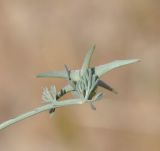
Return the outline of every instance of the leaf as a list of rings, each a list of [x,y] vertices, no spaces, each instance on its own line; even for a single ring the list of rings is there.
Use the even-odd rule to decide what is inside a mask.
[[[55,86],[51,86],[50,91],[48,88],[44,88],[42,94],[42,99],[46,102],[51,103],[55,103],[56,101],[56,90]]]
[[[95,111],[96,109],[95,104],[94,106],[93,102],[89,102],[91,109]]]
[[[92,47],[91,45],[91,49],[90,47],[84,59],[83,64],[81,70],[81,75],[83,75],[89,67],[92,55],[95,49],[95,45],[93,45]]]
[[[119,67],[134,63],[140,61],[139,59],[133,59],[129,60],[117,60],[110,63],[109,63],[95,67],[95,73],[100,77],[106,73],[116,68],[120,68]]]
[[[67,73],[65,72],[67,71],[49,71],[51,72],[41,73],[35,76],[38,78],[60,78],[67,79],[68,77]],[[70,78],[74,81],[78,81],[80,78],[80,73],[79,75],[80,71],[81,70],[71,70],[70,73]]]
[[[116,91],[109,85],[103,81],[101,80],[98,81],[98,86],[102,87],[108,90],[113,92],[113,93],[117,94],[117,91]]]
[[[103,95],[103,94],[104,93],[100,92],[98,93],[97,93],[95,97],[94,97],[92,101],[94,102],[99,101],[102,99]]]
[[[41,73],[35,76],[38,78],[54,78],[52,77],[57,78],[67,78],[67,75],[65,71],[49,71],[51,72]]]

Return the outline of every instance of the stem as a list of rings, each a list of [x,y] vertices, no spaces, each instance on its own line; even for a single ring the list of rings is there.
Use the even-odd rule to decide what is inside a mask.
[[[31,111],[28,112],[20,115],[7,121],[0,124],[0,130],[1,130],[9,126],[25,119],[35,115],[42,112],[49,110],[53,108],[57,108],[65,106],[80,104],[82,104],[82,99],[69,99],[71,100],[59,101],[61,102],[56,101],[55,104],[49,104],[39,107],[36,108]]]
[[[44,106],[38,107],[31,111],[18,116],[7,121],[1,124],[0,125],[0,130],[5,128],[15,123],[23,120],[39,113],[47,110],[51,109],[51,107],[54,107],[49,104],[48,104]]]

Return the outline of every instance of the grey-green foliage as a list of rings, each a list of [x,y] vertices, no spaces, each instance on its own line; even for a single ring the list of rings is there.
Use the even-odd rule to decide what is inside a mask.
[[[49,78],[64,78],[69,83],[60,90],[61,91],[56,92],[56,88],[53,84],[50,89],[46,88],[43,89],[42,98],[46,103],[47,104],[37,108],[36,108],[29,112],[23,114],[7,121],[1,124],[0,125],[0,129],[6,128],[7,127],[19,121],[20,121],[37,114],[48,110],[50,114],[54,112],[56,108],[62,107],[70,105],[74,105],[78,104],[89,103],[92,109],[95,110],[95,102],[101,100],[102,96],[104,95],[100,92],[96,92],[98,87],[102,87],[112,92],[117,93],[112,87],[100,79],[102,75],[116,68],[139,61],[138,59],[124,60],[118,60],[107,64],[101,65],[94,67],[90,67],[91,58],[95,48],[95,44],[89,48],[89,49],[84,59],[84,61],[81,69],[77,70],[69,70],[67,66],[65,64],[65,70],[63,71],[55,71],[44,73],[38,74],[37,77]],[[73,96],[77,97],[72,99],[59,101],[59,100],[64,94],[71,92],[72,92]]]
[[[93,54],[95,47],[95,45],[93,45],[88,51],[84,59],[84,61],[81,69],[77,70],[69,70],[67,66],[65,64],[65,70],[63,71],[53,71],[45,73],[38,74],[37,77],[40,78],[63,78],[67,80],[69,84],[62,88],[60,92],[58,92],[58,98],[62,97],[65,94],[72,91],[77,93],[81,91],[81,89],[84,89],[84,85],[88,85],[88,87],[85,87],[85,90],[84,90],[82,90],[86,92],[88,88],[91,88],[90,86],[92,83],[92,86],[96,88],[93,91],[90,89],[91,92],[89,93],[93,93],[99,86],[109,90],[115,93],[117,93],[110,85],[101,80],[100,81],[100,77],[104,75],[106,73],[112,70],[128,64],[134,63],[140,60],[136,59],[124,60],[117,60],[107,64],[101,65],[94,67],[90,67],[91,58]],[[97,79],[96,84],[97,85],[93,86],[94,84],[94,78]],[[79,94],[80,99],[84,94],[84,92]]]

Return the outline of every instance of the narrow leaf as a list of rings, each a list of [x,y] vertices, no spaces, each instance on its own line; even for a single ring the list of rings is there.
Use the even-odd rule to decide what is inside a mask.
[[[136,59],[132,59],[130,60],[117,60],[107,64],[103,65],[102,65],[95,67],[95,73],[100,77],[106,73],[116,68],[126,65],[134,63],[139,61],[141,60]]]
[[[89,68],[90,63],[92,55],[94,51],[95,47],[95,45],[94,45],[90,48],[89,49],[84,59],[81,71],[81,75],[82,75],[86,72],[87,68]]]
[[[38,78],[67,78],[67,75],[65,71],[50,71],[52,72],[41,73],[35,76]]]
[[[113,92],[113,93],[117,94],[117,91],[116,91],[109,85],[103,81],[101,80],[98,81],[98,86],[102,87],[108,90]]]

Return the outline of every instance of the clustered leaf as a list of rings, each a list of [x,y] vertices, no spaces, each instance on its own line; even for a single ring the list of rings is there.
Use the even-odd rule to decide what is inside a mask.
[[[81,69],[77,70],[70,70],[65,64],[65,70],[63,71],[55,71],[44,73],[37,75],[37,77],[50,78],[48,77],[59,78],[63,78],[67,80],[68,84],[64,87],[58,92],[56,93],[55,85],[54,88],[54,93],[52,92],[52,88],[51,86],[51,90],[45,89],[45,90],[42,97],[45,101],[49,103],[53,103],[54,101],[52,100],[57,100],[67,93],[72,92],[73,96],[75,96],[83,100],[83,103],[88,103],[92,106],[90,107],[95,110],[95,108],[94,103],[99,100],[102,99],[103,95],[100,91],[100,93],[97,92],[97,88],[100,87],[104,88],[116,94],[117,94],[117,91],[108,84],[101,80],[100,77],[106,73],[116,68],[139,61],[138,59],[122,60],[117,60],[107,64],[101,65],[94,67],[90,67],[91,58],[95,49],[95,45],[94,45],[89,48],[89,49],[84,59],[84,61]]]
[[[57,92],[55,87],[56,86],[52,85],[49,90],[48,88],[44,88],[42,94],[42,99],[48,104],[36,108],[31,111],[27,112],[0,124],[0,129],[3,129],[17,122],[25,119],[37,114],[41,112],[48,111],[51,115],[55,110],[57,108],[72,105],[87,103],[89,103],[92,109],[96,111],[95,102],[96,102],[101,100],[103,96],[103,92],[97,92],[97,88],[100,87],[104,88],[116,94],[117,92],[116,90],[111,87],[111,86],[100,79],[104,74],[112,70],[128,64],[134,63],[139,61],[138,59],[122,60],[117,60],[107,64],[101,65],[94,67],[90,67],[91,58],[95,49],[95,45],[94,45],[89,48],[89,49],[84,59],[84,61],[82,65],[82,68],[77,70],[69,70],[69,69],[65,64],[65,70],[63,71],[53,71],[45,73],[38,74],[37,77],[40,78],[62,78],[66,80],[67,80],[68,84],[61,89],[61,90]],[[74,96],[78,97],[76,98],[72,98],[68,100],[65,100],[59,101],[60,98],[66,94],[71,92]]]
[[[50,103],[55,103],[56,101],[56,90],[55,85],[52,85],[50,89],[50,91],[48,88],[44,88],[42,94],[42,98],[45,102]]]

